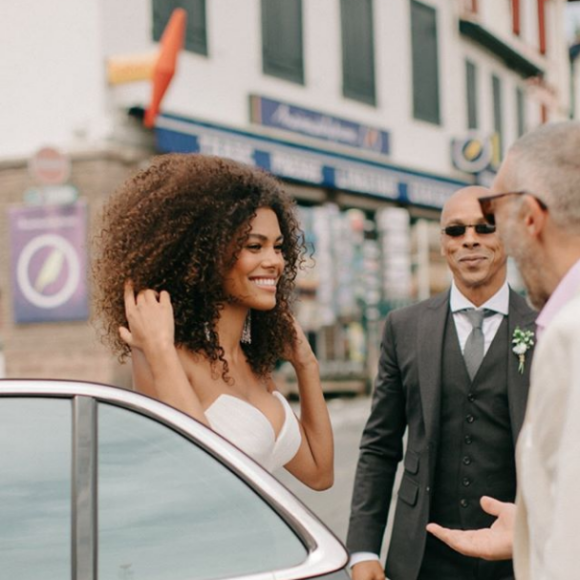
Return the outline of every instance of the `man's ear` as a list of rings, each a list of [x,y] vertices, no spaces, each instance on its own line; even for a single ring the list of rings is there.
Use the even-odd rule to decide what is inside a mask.
[[[539,236],[546,226],[547,212],[540,204],[537,199],[531,196],[525,196],[523,201],[521,210],[523,214],[525,227],[530,235],[530,236],[535,237]]]

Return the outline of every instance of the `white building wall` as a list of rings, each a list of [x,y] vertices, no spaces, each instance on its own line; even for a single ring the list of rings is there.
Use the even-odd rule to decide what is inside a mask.
[[[445,0],[422,0],[437,9],[439,48],[441,126],[413,119],[409,0],[382,0],[374,2],[377,108],[342,97],[340,6],[338,0],[303,0],[305,82],[303,86],[262,74],[261,17],[259,0],[207,0],[209,57],[184,51],[179,59],[178,72],[161,106],[165,111],[238,128],[250,128],[248,95],[254,93],[391,131],[392,143],[391,163],[453,177],[466,177],[453,169],[449,154],[450,140],[466,133],[465,56],[473,60],[479,68],[479,110],[481,131],[489,133],[492,129],[491,73],[502,78],[505,134],[506,145],[515,138],[516,116],[515,87],[527,84],[489,52],[459,34],[458,23],[462,3]],[[151,39],[152,22],[151,3],[146,0],[55,0],[49,2],[24,0],[2,3],[0,17],[6,25],[0,40],[1,59],[2,79],[12,79],[2,87],[0,158],[28,155],[46,142],[69,149],[102,143],[111,135],[112,123],[126,107],[149,104],[150,84],[146,81],[110,87],[106,81],[106,59],[111,56],[150,53],[159,48]],[[551,104],[562,117],[567,110],[567,61],[561,13],[564,0],[548,1],[549,58],[543,59],[537,55],[537,0],[522,0],[522,39],[511,34],[511,16],[508,0],[480,1],[479,22],[547,68],[549,83],[557,89],[551,102],[544,90],[538,97]],[[526,105],[529,128],[539,123],[539,107],[532,91]]]
[[[562,0],[552,0],[545,3],[545,18],[547,55],[540,55],[539,35],[538,0],[520,0],[520,35],[515,35],[512,30],[511,0],[486,0],[478,2],[479,10],[475,20],[495,34],[503,41],[545,71],[544,81],[547,87],[539,88],[516,75],[511,75],[523,87],[528,87],[526,98],[526,114],[528,130],[541,123],[541,115],[540,108],[543,103],[549,108],[549,121],[567,118],[569,110],[569,73],[564,23],[564,13],[566,2]],[[510,75],[511,71],[502,63],[498,61],[496,67],[503,70],[502,79],[505,74]],[[515,89],[510,94],[514,93],[513,99],[515,104]]]
[[[440,86],[441,126],[413,119],[410,4],[410,0],[394,0],[374,2],[374,28],[377,107],[342,97],[342,77],[340,23],[340,3],[336,0],[307,1],[303,2],[305,85],[300,85],[262,74],[261,19],[259,0],[210,0],[207,4],[209,58],[185,51],[180,58],[179,71],[164,100],[163,108],[170,112],[240,128],[249,128],[248,95],[254,93],[382,128],[391,132],[392,142],[391,162],[412,168],[460,178],[465,176],[453,169],[449,155],[449,144],[453,138],[464,134],[466,130],[465,55],[469,55],[479,66],[480,127],[487,135],[493,131],[491,87],[491,75],[495,74],[502,80],[504,136],[506,146],[516,138],[516,86],[526,87],[526,82],[492,54],[461,36],[458,29],[458,18],[461,13],[460,3],[447,0],[422,0],[437,10]],[[560,44],[564,52],[561,28],[553,15],[564,0],[549,2],[550,59],[543,59],[538,54],[537,0],[522,0],[522,33],[519,39],[512,34],[511,10],[509,1],[480,2],[479,21],[509,44],[522,51],[533,61],[550,69],[549,77],[559,86],[566,86],[565,72],[559,62],[566,59],[553,48]],[[110,17],[116,19],[116,26],[107,32],[105,50],[109,56],[128,50],[127,31],[134,27],[132,49],[137,53],[152,50],[157,46],[150,39],[151,21],[150,11],[141,9],[140,16],[136,18],[138,0],[127,0],[132,8],[125,7],[120,14],[116,0],[105,0]],[[149,88],[147,83],[112,88],[113,99],[118,107],[148,102]],[[539,107],[532,98],[526,98],[526,118],[530,128],[540,123]],[[558,99],[565,98],[565,90],[558,93]]]
[[[103,82],[102,43],[100,32],[99,0],[52,0],[48,2],[33,0],[20,0],[16,2],[1,2],[0,19],[3,28],[0,37],[0,76],[2,83],[0,94],[0,158],[26,155],[42,144],[49,143],[65,146],[97,141],[108,133]]]
[[[448,175],[454,173],[449,160],[449,142],[462,128],[462,123],[456,114],[458,99],[463,107],[464,96],[463,63],[457,60],[459,36],[454,5],[447,0],[425,0],[438,10],[441,126],[413,119],[410,23],[410,4],[408,0],[391,0],[387,2],[375,2],[375,58],[377,107],[371,106],[343,97],[340,25],[340,4],[335,0],[321,0],[303,3],[305,84],[301,85],[262,74],[261,19],[259,0],[239,0],[234,4],[226,0],[212,0],[208,5],[208,58],[186,52],[180,57],[179,70],[163,102],[163,108],[174,113],[242,128],[248,128],[248,94],[254,93],[385,129],[392,133],[392,162],[418,169]],[[134,18],[130,9],[117,14],[114,0],[106,0],[117,21],[115,28],[117,36],[126,36],[129,27],[140,28],[132,45],[136,53],[146,52],[156,46],[142,31],[151,29],[150,19]],[[149,95],[147,83],[112,88],[113,100],[119,106],[133,105],[136,101],[147,102]],[[115,55],[128,42],[115,37],[115,31],[108,31],[106,49],[108,55]]]
[[[512,27],[511,4],[511,0],[484,0],[478,2],[478,14],[481,21],[486,23],[492,27],[495,33],[504,38],[509,38],[511,35]],[[529,5],[531,4],[525,0],[521,3]]]
[[[459,36],[453,3],[443,0],[429,0],[424,3],[437,9],[437,22],[439,57],[439,73],[440,125],[414,119],[413,112],[412,59],[410,5],[407,0],[398,0],[397,4],[400,10],[398,19],[392,23],[393,31],[389,52],[403,63],[401,67],[391,78],[391,92],[402,91],[402,102],[398,101],[399,107],[389,115],[389,127],[393,129],[394,155],[396,162],[415,168],[442,174],[453,175],[460,178],[465,176],[453,170],[449,153],[451,139],[461,133],[463,125],[457,111],[463,106],[465,86],[462,64],[457,57],[459,50]]]
[[[534,48],[539,49],[539,44],[538,40],[539,36],[538,9],[537,0],[530,1],[521,2],[521,19],[522,39]]]
[[[565,20],[566,2],[546,2],[547,14],[547,42],[548,52],[547,81],[555,88],[556,93],[552,98],[550,103],[556,111],[557,118],[567,118],[570,113],[570,76],[569,49],[564,24]]]

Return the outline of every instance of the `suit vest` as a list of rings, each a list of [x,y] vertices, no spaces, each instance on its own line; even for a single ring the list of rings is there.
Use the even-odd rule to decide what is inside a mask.
[[[434,490],[432,496],[430,520],[450,528],[473,529],[490,526],[495,518],[485,513],[480,506],[479,500],[482,495],[488,495],[503,501],[514,501],[516,490],[515,456],[509,411],[507,388],[507,376],[508,358],[511,354],[511,346],[509,342],[507,317],[502,321],[473,381],[470,380],[459,344],[453,314],[449,311],[444,338],[442,366],[439,445],[434,474]]]

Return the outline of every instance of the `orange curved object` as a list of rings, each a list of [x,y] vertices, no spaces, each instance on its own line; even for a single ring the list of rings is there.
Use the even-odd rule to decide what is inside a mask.
[[[159,112],[161,102],[176,71],[177,57],[184,44],[185,33],[187,18],[187,12],[182,8],[176,8],[173,12],[160,40],[161,46],[159,56],[153,70],[151,102],[145,113],[144,121],[144,125],[149,128],[153,127],[156,118]]]

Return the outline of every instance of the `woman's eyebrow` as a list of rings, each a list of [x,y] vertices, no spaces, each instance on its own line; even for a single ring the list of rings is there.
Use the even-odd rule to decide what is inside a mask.
[[[268,237],[262,234],[256,233],[250,233],[247,238],[257,238],[262,241],[267,241]],[[281,235],[276,238],[276,241],[281,241],[283,240],[283,236]]]

